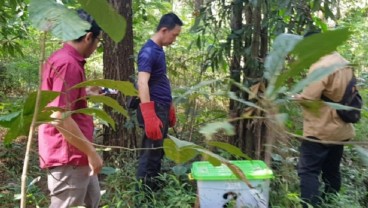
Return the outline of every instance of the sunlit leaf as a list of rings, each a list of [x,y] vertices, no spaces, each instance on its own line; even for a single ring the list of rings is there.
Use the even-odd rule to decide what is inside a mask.
[[[339,110],[360,110],[362,109],[351,107],[352,106],[347,106],[337,103],[332,102],[328,102],[324,101],[324,103],[334,109]]]
[[[182,165],[177,165],[172,168],[173,172],[176,176],[180,176],[185,175],[188,169],[188,168]]]
[[[219,122],[209,123],[207,124],[198,131],[205,136],[207,138],[211,138],[213,134],[214,134],[221,130],[224,130],[227,135],[234,135],[235,133],[234,126],[229,123],[230,122],[225,121],[223,122]]]
[[[357,151],[358,155],[362,161],[365,166],[368,167],[368,151],[367,149],[360,146],[356,146],[358,145],[354,146],[355,150]]]
[[[7,133],[4,137],[4,142],[5,144],[9,144],[18,137],[20,136],[24,136],[28,135],[28,134],[32,120],[33,115],[29,115],[23,116],[20,113],[20,116],[16,117],[17,118],[13,120],[10,127],[8,129]]]
[[[175,162],[180,164],[183,163],[187,162],[192,159],[198,155],[198,153],[195,148],[198,146],[193,143],[188,142],[177,139],[174,137],[169,136],[169,139],[165,139],[164,141],[164,145],[163,145],[166,157]]]
[[[257,105],[252,102],[244,100],[245,99],[240,98],[233,92],[228,92],[228,95],[230,99],[237,101],[247,106],[253,107],[257,109],[259,109],[263,111],[263,109]]]
[[[28,187],[31,187],[32,186],[41,180],[41,176],[39,176],[35,178],[28,184]]]
[[[287,121],[288,115],[287,113],[278,113],[280,114],[276,114],[275,117],[276,121],[279,123],[285,123]]]
[[[128,114],[126,110],[114,99],[110,97],[104,96],[88,96],[88,101],[91,102],[98,103],[102,103],[112,108],[123,115],[127,117],[128,117]]]
[[[323,56],[336,51],[337,46],[338,46],[345,42],[349,37],[351,33],[346,27],[345,29],[341,29],[328,31],[324,33],[318,34],[313,35],[305,38],[296,45],[294,49],[291,53],[296,56],[296,60],[290,65],[290,69],[284,72],[278,76],[277,80],[274,86],[276,90],[283,85],[284,85],[286,80],[299,74],[305,69],[309,67]]]
[[[117,169],[116,169],[112,167],[102,167],[100,174],[101,172],[101,174],[110,175],[116,173]]]
[[[29,11],[29,16],[31,21],[34,26],[42,31],[50,32],[55,36],[65,41],[72,40],[76,39],[86,34],[86,31],[90,29],[91,25],[86,21],[82,20],[77,14],[76,11],[68,9],[63,5],[59,4],[54,1],[50,0],[30,0]]]
[[[105,0],[77,0],[81,5],[84,10],[93,16],[93,17],[97,23],[103,30],[105,32],[116,42],[120,42],[124,38],[126,29],[126,22],[125,18],[118,14],[112,6]],[[127,6],[132,6],[130,5],[124,5]]]
[[[177,99],[178,101],[185,98],[186,97],[194,93],[198,92],[198,90],[204,87],[215,83],[220,81],[222,80],[218,80],[217,79],[213,80],[206,80],[201,82],[194,86],[193,86],[188,90],[184,93],[180,95]]]
[[[34,112],[36,102],[37,92],[33,92],[29,94],[24,104],[23,109],[23,115],[27,115],[35,113]],[[39,109],[43,109],[46,105],[52,101],[60,94],[59,92],[51,91],[41,91],[40,98]]]
[[[241,149],[228,143],[224,142],[213,141],[209,141],[207,144],[224,150],[233,155],[240,157],[245,158],[249,160],[251,159],[251,158],[242,152]]]
[[[303,109],[308,111],[314,114],[315,116],[319,116],[320,112],[320,108],[324,105],[322,101],[318,100],[300,100],[302,101],[297,101],[303,108]]]
[[[11,126],[13,121],[17,119],[18,115],[19,117],[21,113],[21,111],[16,111],[18,112],[14,112],[6,115],[1,115],[0,118],[0,126],[7,128],[11,128],[9,127]]]
[[[131,82],[127,81],[121,81],[105,79],[100,79],[96,80],[89,80],[78,84],[72,87],[73,88],[77,88],[91,86],[97,86],[115,89],[118,90],[125,95],[130,96],[134,96],[138,95],[138,91],[137,90]]]
[[[80,113],[95,116],[97,117],[103,121],[107,123],[115,130],[115,121],[104,111],[100,109],[94,108],[84,108],[76,110],[69,112],[70,113]]]
[[[302,38],[301,36],[290,34],[282,34],[278,36],[277,36],[272,47],[272,49],[268,56],[266,57],[265,64],[265,71],[264,75],[267,80],[269,80],[273,79],[278,76],[283,68],[285,61],[286,56],[292,51],[294,47]]]
[[[337,70],[342,68],[343,67],[347,65],[345,64],[334,64],[334,65],[327,67],[322,67],[315,70],[311,73],[304,79],[300,81],[293,86],[293,88],[290,93],[293,94],[297,93],[313,82],[315,82],[321,80],[325,77],[331,74]]]

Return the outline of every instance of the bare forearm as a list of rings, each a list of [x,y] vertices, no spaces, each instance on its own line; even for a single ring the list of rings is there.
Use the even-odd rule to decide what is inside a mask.
[[[54,123],[59,132],[60,132],[68,143],[75,147],[82,152],[89,156],[90,155],[94,153],[95,153],[95,149],[93,146],[83,134],[77,124],[72,118],[71,116],[65,117],[67,118],[62,118],[62,114],[59,112],[53,113],[53,117],[56,118],[60,119],[60,120]]]
[[[149,87],[148,82],[150,78],[150,74],[145,72],[139,72],[138,75],[138,86],[139,96],[142,103],[150,102],[150,98],[149,89],[150,91]]]
[[[150,102],[149,88],[147,84],[145,85],[140,85],[139,88],[139,96],[142,103],[149,102]]]

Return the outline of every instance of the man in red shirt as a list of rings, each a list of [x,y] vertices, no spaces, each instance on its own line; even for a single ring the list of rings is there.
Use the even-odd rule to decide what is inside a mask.
[[[94,129],[92,117],[84,114],[75,113],[70,116],[65,115],[64,111],[71,111],[87,107],[87,100],[84,98],[87,94],[85,88],[69,89],[73,86],[81,82],[85,81],[85,72],[84,68],[85,60],[96,50],[100,37],[101,30],[92,17],[82,10],[78,10],[78,14],[80,18],[90,23],[91,27],[85,35],[75,40],[66,42],[62,48],[52,54],[46,62],[43,69],[42,78],[42,90],[48,90],[60,92],[60,96],[47,105],[58,107],[64,110],[55,112],[50,116],[57,120],[49,124],[44,124],[39,127],[39,136],[38,140],[39,146],[40,166],[44,169],[49,169],[48,176],[48,187],[50,191],[51,199],[51,203],[50,207],[60,208],[65,207],[84,206],[89,207],[98,207],[100,196],[100,189],[97,174],[101,169],[103,164],[102,160],[91,143]]]

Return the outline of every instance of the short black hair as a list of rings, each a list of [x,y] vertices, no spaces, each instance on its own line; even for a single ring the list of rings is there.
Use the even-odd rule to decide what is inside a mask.
[[[91,24],[91,28],[88,30],[86,30],[87,34],[88,32],[92,32],[93,37],[94,39],[98,37],[99,36],[101,32],[101,28],[99,26],[96,22],[91,15],[90,15],[85,11],[82,9],[80,9],[76,11],[78,15],[81,19],[86,21]],[[75,40],[76,42],[80,42],[86,36],[84,35]]]
[[[161,28],[165,27],[169,29],[170,30],[174,29],[176,25],[182,26],[183,24],[183,23],[177,15],[171,12],[171,13],[166,14],[162,16],[158,25],[156,29],[156,32],[160,30]]]

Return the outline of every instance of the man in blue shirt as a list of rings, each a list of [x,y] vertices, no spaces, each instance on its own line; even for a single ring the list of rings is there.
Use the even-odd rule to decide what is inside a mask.
[[[143,127],[145,131],[142,143],[142,148],[158,148],[143,150],[140,157],[137,173],[137,179],[142,181],[146,185],[153,191],[158,190],[158,185],[154,182],[160,171],[161,167],[161,160],[164,154],[163,148],[163,139],[166,138],[169,126],[173,127],[176,121],[175,110],[172,101],[170,82],[167,76],[165,53],[162,47],[170,45],[174,42],[181,31],[182,21],[173,13],[169,13],[162,16],[156,30],[156,32],[144,45],[141,49],[138,56],[138,90],[141,103],[138,109],[138,115],[141,115],[143,119]]]

